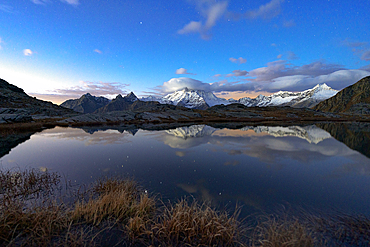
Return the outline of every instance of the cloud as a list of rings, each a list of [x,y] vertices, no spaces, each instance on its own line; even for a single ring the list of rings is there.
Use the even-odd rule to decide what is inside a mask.
[[[343,45],[354,48],[365,46],[369,43],[368,42],[352,41],[348,40],[350,39],[346,39],[340,43],[344,44]]]
[[[103,52],[101,50],[96,49],[93,51],[99,54],[102,54]]]
[[[203,23],[199,22],[192,21],[186,25],[180,30],[177,32],[180,34],[194,33],[198,32],[201,33],[202,29],[202,24]]]
[[[352,41],[351,41],[347,39],[343,41],[342,44],[352,49],[352,52],[360,57],[360,59],[366,61],[370,61],[370,49],[369,44],[368,42]]]
[[[241,76],[245,76],[249,73],[245,70],[234,70],[232,74],[228,74],[227,77],[235,76],[237,77]]]
[[[270,19],[275,17],[280,14],[281,10],[281,4],[285,0],[272,0],[266,4],[262,5],[257,9],[248,11],[244,13],[231,12],[227,10],[228,5],[228,1],[201,0],[193,0],[189,2],[195,3],[196,7],[201,15],[203,20],[197,21],[191,21],[182,28],[183,29],[178,30],[178,34],[200,33],[202,39],[211,39],[210,31],[223,16],[228,17],[226,18],[236,20],[245,19]]]
[[[267,63],[267,67],[263,67],[251,70],[248,75],[255,78],[251,81],[265,81],[270,82],[274,79],[279,77],[295,75],[302,75],[315,76],[327,74],[343,69],[343,67],[337,64],[327,64],[323,61],[319,61],[313,62],[309,64],[300,66],[293,66],[285,60],[279,60]]]
[[[296,60],[300,58],[293,52],[291,51],[288,51],[288,59],[291,60]]]
[[[280,53],[277,57],[277,59],[281,59],[283,55],[281,54]]]
[[[42,94],[34,93],[30,93],[33,95],[40,98],[52,100],[54,102],[58,101],[59,102],[72,98],[78,98],[85,93],[89,93],[96,96],[104,96],[110,98],[114,97],[118,94],[126,94],[126,90],[123,89],[130,84],[124,84],[116,82],[98,82],[80,81],[80,85],[74,86],[69,88],[57,89],[48,91],[49,93]]]
[[[33,2],[35,4],[41,4],[50,3],[50,1],[48,0],[31,0],[31,2]]]
[[[60,0],[60,1],[71,5],[75,5],[75,6],[79,5],[79,0]],[[31,0],[31,2],[33,2],[35,4],[44,4],[51,3],[51,0]]]
[[[187,72],[187,69],[184,68],[180,68],[176,70],[176,74],[184,74],[195,75],[195,74]]]
[[[183,88],[187,87],[193,89],[199,89],[207,91],[211,91],[211,84],[201,82],[201,81],[190,78],[182,77],[180,78],[173,78],[166,82],[165,81],[161,87],[160,85],[160,90],[165,93],[168,93],[183,89]]]
[[[28,49],[24,49],[23,52],[24,55],[27,56],[32,56],[34,52],[32,50]]]
[[[243,64],[247,62],[247,59],[240,57],[237,59],[232,57],[228,59],[230,60],[230,61],[234,63],[241,64]]]
[[[370,49],[365,51],[364,51],[362,55],[361,54],[361,59],[366,61],[370,61]]]
[[[280,14],[281,10],[281,3],[285,2],[283,1],[285,0],[273,0],[268,3],[264,5],[261,5],[258,9],[246,12],[243,17],[249,19],[256,19],[260,18],[265,19],[270,19],[275,17]]]
[[[364,70],[365,70],[370,72],[370,64],[365,66],[364,66],[359,69]]]
[[[353,84],[364,77],[370,75],[369,71],[359,70],[339,70],[329,74],[316,76],[300,75],[296,75],[276,78],[272,82],[267,85],[265,85],[264,90],[272,92],[279,90],[299,91],[311,88],[316,85],[320,83],[325,83],[334,88],[340,90],[348,86]]]
[[[14,13],[13,11],[13,7],[5,4],[0,4],[0,11],[2,11],[8,13]]]
[[[215,26],[217,21],[226,13],[228,4],[226,1],[220,2],[212,2],[208,0],[201,0],[196,2],[197,3],[197,7],[200,11],[202,16],[204,17],[204,21],[192,21],[185,25],[182,29],[178,30],[178,34],[199,33],[203,39],[209,39],[210,37],[209,32],[213,26]]]
[[[232,74],[226,75],[226,79],[211,83],[207,83],[190,78],[174,78],[164,83],[156,89],[159,93],[171,93],[175,91],[180,90],[186,87],[193,89],[197,89],[215,92],[232,92],[236,91],[245,92],[268,92],[273,93],[280,90],[291,91],[302,91],[313,87],[319,83],[326,83],[335,89],[340,90],[356,82],[366,76],[370,75],[370,67],[368,66],[358,70],[351,70],[345,69],[341,66],[336,64],[328,64],[323,61],[318,61],[308,64],[300,66],[295,66],[283,60],[280,60],[268,63],[266,67],[257,68],[248,72],[244,70],[234,70]],[[245,78],[234,81],[229,81],[233,77],[239,76],[244,76]],[[221,77],[219,74],[217,78]]]
[[[79,0],[61,0],[61,1],[71,5],[79,5]]]

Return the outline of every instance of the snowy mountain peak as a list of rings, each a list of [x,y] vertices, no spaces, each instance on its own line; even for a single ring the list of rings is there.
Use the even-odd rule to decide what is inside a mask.
[[[314,90],[318,89],[323,90],[333,90],[332,88],[325,83],[320,83],[322,84],[318,84],[312,89]]]
[[[143,101],[157,101],[163,104],[181,105],[190,108],[205,109],[217,105],[224,104],[239,103],[249,107],[253,107],[257,106],[261,107],[268,106],[282,106],[305,107],[311,107],[317,104],[323,100],[327,99],[335,95],[338,91],[331,88],[326,84],[322,83],[317,85],[311,89],[299,92],[280,91],[269,96],[262,95],[262,94],[253,99],[247,97],[236,100],[228,100],[216,97],[212,92],[207,92],[203,90],[191,89],[186,87],[179,91],[167,95],[161,98],[151,96],[140,99]]]

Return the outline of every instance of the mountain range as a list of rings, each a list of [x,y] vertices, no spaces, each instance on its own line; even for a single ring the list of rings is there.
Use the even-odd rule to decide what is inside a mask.
[[[337,94],[339,92],[331,88],[324,83],[315,86],[314,88],[299,92],[280,91],[269,96],[260,95],[254,99],[247,97],[237,100],[231,99],[227,100],[223,98],[219,98],[211,92],[206,92],[202,90],[198,90],[185,88],[163,97],[153,97],[155,96],[144,97],[139,100],[143,101],[157,101],[163,104],[168,104],[179,105],[195,109],[206,109],[215,105],[239,103],[249,107],[253,107],[257,106],[261,107],[266,106],[290,106],[300,108],[305,107],[309,108],[314,106],[320,102]]]
[[[142,107],[155,104],[154,102],[171,105],[180,106],[193,109],[200,109],[204,110],[216,105],[226,105],[234,103],[239,103],[249,107],[280,106],[290,106],[298,108],[309,107],[315,106],[316,104],[337,94],[339,92],[331,88],[324,83],[315,86],[314,88],[299,92],[280,91],[269,96],[260,95],[254,99],[247,97],[238,100],[219,98],[211,92],[207,92],[200,90],[186,88],[167,95],[163,97],[148,96],[140,99],[132,92],[124,97],[119,95],[111,101],[103,97],[95,97],[88,93],[83,95],[79,99],[69,100],[62,103],[61,106],[72,109],[78,112],[85,113],[102,113],[111,111],[132,110]]]

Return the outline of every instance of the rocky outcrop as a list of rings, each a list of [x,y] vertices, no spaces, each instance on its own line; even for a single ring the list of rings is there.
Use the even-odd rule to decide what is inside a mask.
[[[138,100],[137,96],[132,92],[124,97],[123,98],[120,94],[108,104],[105,106],[101,108],[96,110],[95,113],[99,113],[99,114],[111,112],[116,111],[141,111],[148,110],[152,109],[161,105],[159,102],[153,101],[148,101],[146,102]]]
[[[71,109],[77,112],[84,113],[91,113],[102,107],[106,106],[110,101],[110,100],[104,97],[99,97],[93,96],[89,93],[87,93],[83,95],[78,99],[71,99],[64,102],[59,106],[62,106]]]
[[[56,105],[50,102],[39,100],[33,97],[28,96],[22,89],[10,84],[4,80],[0,79],[0,123],[10,123],[29,122],[36,119],[40,119],[58,117],[66,117],[76,115],[76,113],[69,109],[62,107]]]
[[[327,112],[344,112],[362,114],[370,114],[370,75],[360,80],[354,84],[342,90],[337,94],[333,97],[321,102],[312,109]]]

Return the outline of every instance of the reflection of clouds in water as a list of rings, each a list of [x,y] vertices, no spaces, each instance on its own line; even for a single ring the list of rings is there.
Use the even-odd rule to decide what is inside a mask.
[[[362,155],[358,155],[353,158],[353,162],[349,162],[335,168],[332,172],[331,176],[335,177],[339,177],[346,176],[349,174],[354,174],[364,176],[370,176],[370,164],[365,162],[365,163]]]
[[[48,170],[48,168],[44,167],[39,167],[39,170],[42,172],[47,172]]]
[[[44,131],[39,135],[43,137],[62,139],[74,140],[84,142],[85,146],[94,145],[98,145],[119,144],[131,142],[128,137],[132,137],[132,134],[128,132],[121,133],[117,130],[110,129],[101,131],[97,131],[92,134],[88,133],[82,129],[74,128],[65,128],[57,127],[53,129],[49,129]]]
[[[262,209],[265,202],[261,196],[256,194],[249,190],[248,193],[223,193],[207,189],[212,187],[212,185],[208,184],[203,179],[199,179],[195,184],[177,184],[177,186],[186,192],[195,196],[198,200],[203,201],[208,201],[217,206],[219,202],[223,201],[227,202],[228,201],[241,202],[245,205],[251,206],[256,209]]]
[[[188,138],[186,139],[174,136],[164,133],[157,138],[165,144],[173,148],[182,149],[187,149],[191,148],[196,147],[203,144],[207,144],[208,142],[211,138],[210,136],[198,137],[192,138]]]
[[[198,194],[198,197],[200,197],[201,201],[211,201],[214,203],[216,203],[217,202],[216,197],[212,196],[209,189],[208,189],[204,186],[204,182],[203,180],[199,180],[196,185],[182,184],[177,184],[177,186],[185,191],[190,194]]]
[[[176,151],[176,153],[175,154],[180,157],[184,157],[186,154],[186,152],[180,151]]]
[[[293,137],[284,137],[277,140],[277,138],[269,136],[265,136],[252,140],[246,140],[238,142],[234,140],[231,145],[223,148],[224,151],[231,155],[237,155],[244,154],[253,157],[258,158],[262,161],[268,163],[275,163],[279,159],[288,158],[304,162],[314,159],[319,160],[326,157],[337,156],[351,156],[358,153],[332,138],[326,140],[317,144],[309,143],[301,139]]]
[[[172,148],[181,149],[187,149],[196,147],[202,145],[213,145],[210,149],[215,152],[219,152],[218,147],[222,147],[223,151],[233,155],[238,155],[242,154],[257,158],[266,163],[275,163],[279,159],[288,158],[304,162],[308,162],[314,155],[316,159],[322,159],[333,156],[350,156],[357,153],[333,138],[328,138],[328,133],[321,130],[316,132],[314,126],[309,126],[310,133],[315,133],[315,137],[319,139],[319,134],[324,135],[322,141],[315,143],[308,140],[300,136],[303,132],[301,127],[297,128],[290,127],[287,132],[289,136],[276,137],[276,133],[273,137],[266,132],[257,133],[251,129],[241,130],[234,130],[224,129],[215,131],[210,135],[205,135],[201,137],[196,137],[180,138],[169,133],[160,135],[156,138]],[[291,132],[296,129],[300,130],[299,137],[292,136]],[[285,127],[279,127],[279,134]]]
[[[228,161],[224,163],[224,165],[229,166],[230,165],[235,166],[239,164],[240,162],[236,160],[232,161]]]

